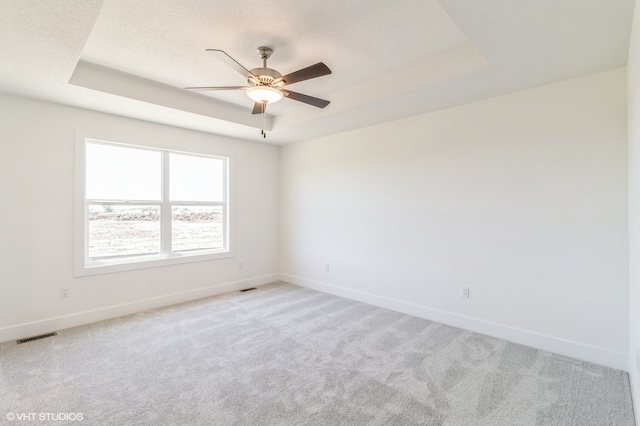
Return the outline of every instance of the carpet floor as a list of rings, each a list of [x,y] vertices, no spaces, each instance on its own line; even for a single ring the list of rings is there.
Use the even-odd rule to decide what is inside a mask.
[[[171,425],[520,425],[634,425],[629,379],[626,373],[403,314],[279,282],[247,292],[235,292],[60,331],[57,336],[17,345],[15,341],[0,344],[0,424]]]

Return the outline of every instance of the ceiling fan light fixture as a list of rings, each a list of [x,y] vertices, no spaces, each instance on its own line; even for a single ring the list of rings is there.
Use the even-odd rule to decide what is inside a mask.
[[[247,96],[255,102],[260,102],[273,103],[278,101],[282,99],[284,95],[280,90],[267,86],[256,86],[248,89],[246,91]]]

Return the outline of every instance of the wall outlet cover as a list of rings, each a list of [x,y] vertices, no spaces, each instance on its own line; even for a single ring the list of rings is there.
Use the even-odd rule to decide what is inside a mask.
[[[460,289],[461,297],[464,298],[469,298],[469,287],[467,286],[461,286]]]

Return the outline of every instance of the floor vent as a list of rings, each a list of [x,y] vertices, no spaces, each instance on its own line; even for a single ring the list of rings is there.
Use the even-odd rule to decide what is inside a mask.
[[[245,292],[255,290],[257,289],[255,287],[251,287],[253,288],[250,288],[239,290],[241,292]]]
[[[46,338],[56,336],[58,335],[57,332],[51,332],[53,333],[49,333],[45,334],[17,340],[16,342],[17,344],[21,344],[29,342]]]

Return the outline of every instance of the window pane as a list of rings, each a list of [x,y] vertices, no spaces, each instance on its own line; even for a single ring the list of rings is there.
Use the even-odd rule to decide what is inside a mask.
[[[223,247],[223,208],[219,206],[177,206],[172,208],[172,250],[175,252],[182,252],[206,249],[217,249]]]
[[[224,159],[205,157],[170,153],[170,201],[210,201],[219,202],[223,201],[224,191]]]
[[[152,200],[156,201],[161,199],[161,185],[162,181],[161,168],[161,152],[91,143],[86,143],[86,198],[101,200]]]
[[[91,204],[89,208],[89,260],[121,259],[149,255],[160,254],[160,206],[112,206]]]

